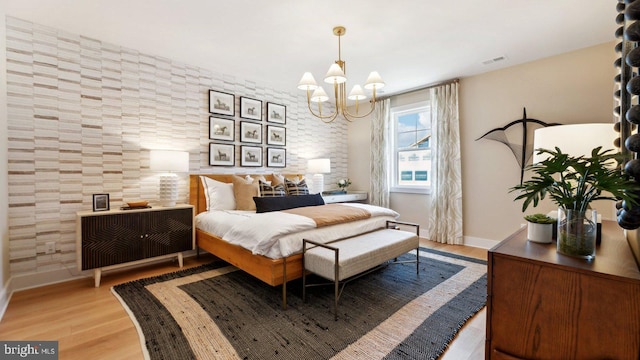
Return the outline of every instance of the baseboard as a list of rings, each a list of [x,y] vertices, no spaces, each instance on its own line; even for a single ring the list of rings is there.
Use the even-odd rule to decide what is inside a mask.
[[[12,292],[30,289],[69,281],[79,279],[90,277],[92,276],[92,272],[80,273],[74,268],[73,270],[66,268],[52,271],[13,276],[12,279]]]
[[[499,243],[500,241],[493,240],[475,237],[468,236],[464,236],[464,245],[474,247],[486,249],[490,249]]]
[[[16,276],[12,276],[12,292],[24,290],[80,279],[89,278],[93,278],[93,271],[89,270],[81,272],[74,267],[47,272],[35,273]],[[158,262],[167,260],[167,259],[160,258],[156,260],[152,259],[144,263],[133,265],[126,267],[132,269],[136,267],[145,266]],[[193,250],[183,252],[183,257],[187,258],[195,256],[197,251]]]

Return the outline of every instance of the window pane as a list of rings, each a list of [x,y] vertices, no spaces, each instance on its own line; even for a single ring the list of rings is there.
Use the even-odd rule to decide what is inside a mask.
[[[431,137],[430,108],[427,101],[406,105],[391,109],[394,122],[393,133],[394,169],[395,174],[392,181],[392,186],[397,187],[400,192],[403,188],[412,191],[425,190],[430,187],[431,153]]]
[[[398,132],[415,131],[417,128],[418,114],[416,113],[408,113],[410,114],[405,114],[398,116]]]
[[[399,177],[398,181],[398,185],[403,186],[430,186],[429,172],[431,168],[431,163],[430,150],[406,150],[398,152],[398,163],[397,165]]]
[[[406,148],[410,146],[416,142],[416,136],[415,132],[409,132],[405,133],[398,133],[397,142],[397,147],[400,148]]]
[[[429,148],[430,146],[430,130],[422,130],[416,132],[416,147],[421,148]]]
[[[429,113],[426,111],[422,111],[418,113],[418,117],[417,130],[427,129],[431,128],[430,124]]]

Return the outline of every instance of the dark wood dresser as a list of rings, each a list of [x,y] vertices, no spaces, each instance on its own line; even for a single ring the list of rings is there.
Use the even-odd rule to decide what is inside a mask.
[[[486,359],[640,359],[640,271],[622,231],[614,221],[604,221],[602,229],[602,244],[598,247],[595,259],[591,262],[558,254],[555,249],[556,243],[542,244],[527,241],[526,226],[491,249],[488,255],[488,289],[487,308]]]

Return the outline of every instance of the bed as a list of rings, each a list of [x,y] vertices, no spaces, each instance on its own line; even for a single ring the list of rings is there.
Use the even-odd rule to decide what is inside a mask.
[[[198,249],[202,249],[235,266],[269,285],[274,286],[282,285],[282,306],[286,309],[286,293],[287,282],[302,277],[302,252],[292,252],[275,258],[256,253],[242,246],[231,243],[224,239],[200,228],[196,228],[196,244]],[[195,209],[196,216],[201,213],[207,213],[207,200],[202,182],[200,178],[202,176],[224,183],[230,183],[239,175],[225,174],[190,174],[190,191],[189,200]],[[265,181],[273,181],[273,175],[264,174]],[[295,174],[284,175],[289,178],[304,176]],[[302,242],[300,238],[300,247]]]

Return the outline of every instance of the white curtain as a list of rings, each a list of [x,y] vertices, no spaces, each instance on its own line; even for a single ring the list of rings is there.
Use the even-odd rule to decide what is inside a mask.
[[[430,90],[431,108],[432,144],[431,213],[428,235],[430,240],[450,244],[463,244],[462,221],[462,196],[460,146],[458,102],[458,83],[455,82],[435,87]]]
[[[389,161],[388,157],[389,151],[388,147],[390,142],[388,138],[389,134],[390,114],[390,99],[386,99],[376,102],[376,107],[371,125],[371,161],[370,165],[371,173],[371,186],[370,203],[374,205],[385,207],[389,207]]]

